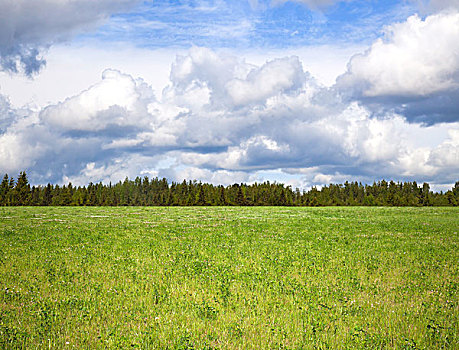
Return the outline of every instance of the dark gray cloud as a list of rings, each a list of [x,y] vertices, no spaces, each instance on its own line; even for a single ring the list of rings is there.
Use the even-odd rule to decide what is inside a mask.
[[[383,117],[389,114],[396,114],[403,115],[410,123],[419,123],[427,125],[431,125],[439,123],[453,123],[459,121],[459,89],[453,89],[450,91],[439,92],[425,96],[396,96],[360,97],[358,99],[361,103],[371,110],[376,117]]]

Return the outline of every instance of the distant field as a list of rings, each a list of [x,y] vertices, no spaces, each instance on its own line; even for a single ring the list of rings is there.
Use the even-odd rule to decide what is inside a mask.
[[[143,207],[9,207],[0,209],[0,349],[103,349],[107,348],[172,349],[344,349],[364,348],[429,349],[445,348],[458,349],[459,208],[355,208],[215,207],[211,208]]]

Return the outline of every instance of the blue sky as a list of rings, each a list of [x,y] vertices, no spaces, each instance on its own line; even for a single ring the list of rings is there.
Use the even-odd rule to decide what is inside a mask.
[[[430,182],[435,190],[449,189],[459,177],[459,0],[362,1],[358,0],[235,1],[39,0],[0,0],[0,172],[14,175],[26,169],[33,184],[113,182],[142,175],[165,177],[172,181],[193,180],[227,185],[236,182],[280,181],[304,189],[333,182],[358,181],[365,183],[386,179]]]
[[[251,4],[247,1],[165,1],[143,2],[128,13],[113,15],[110,20],[97,31],[83,35],[78,39],[96,38],[103,41],[122,42],[131,42],[139,46],[152,48],[165,47],[189,47],[193,45],[210,47],[275,48],[287,48],[334,43],[345,45],[351,43],[370,43],[381,35],[381,31],[384,25],[403,20],[417,11],[414,4],[397,1],[367,1],[340,2],[332,5],[311,9],[303,4],[295,2],[272,3],[271,1],[261,1]]]

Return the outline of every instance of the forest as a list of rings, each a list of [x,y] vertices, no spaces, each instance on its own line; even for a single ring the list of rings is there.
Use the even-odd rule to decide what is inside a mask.
[[[30,186],[26,172],[22,171],[16,180],[5,174],[0,185],[0,206],[7,206],[459,206],[459,181],[447,192],[432,192],[428,183],[424,183],[420,186],[415,182],[398,182],[382,180],[369,185],[356,182],[346,182],[342,184],[330,184],[319,189],[315,187],[307,191],[295,190],[281,183],[267,181],[262,183],[246,184],[234,184],[229,186],[215,185],[194,181],[170,182],[165,178],[136,177],[134,180],[126,179],[115,184],[90,183],[86,186],[74,186],[70,183],[61,186],[48,183],[46,186]]]

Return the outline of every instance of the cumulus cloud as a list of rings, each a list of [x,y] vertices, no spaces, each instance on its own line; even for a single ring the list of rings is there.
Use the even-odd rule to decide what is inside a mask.
[[[459,174],[459,129],[450,129],[449,132],[449,137],[443,142],[432,150],[429,154],[428,162],[434,166],[443,168],[448,169],[454,173]]]
[[[164,91],[167,98],[175,98],[175,102],[189,107],[210,104],[215,108],[241,106],[249,106],[266,103],[269,98],[279,95],[285,95],[296,94],[303,86],[310,76],[303,71],[302,65],[298,58],[294,56],[270,61],[259,68],[230,55],[218,55],[210,49],[193,47],[187,56],[179,56],[172,66],[171,75],[171,86]]]
[[[45,60],[41,55],[42,50],[56,42],[65,40],[79,32],[92,28],[108,17],[113,13],[127,9],[139,1],[135,0],[102,0],[98,1],[86,0],[0,0],[0,69],[14,73],[21,71],[28,75],[35,73],[45,64]]]
[[[398,23],[387,27],[385,37],[376,41],[369,50],[362,54],[354,56],[349,63],[347,72],[337,79],[336,87],[346,98],[359,100],[376,110],[385,113],[388,109],[403,114],[409,121],[422,122],[429,124],[440,122],[451,122],[458,121],[459,95],[459,12],[441,12],[423,19],[416,15],[412,16],[402,23]]]
[[[41,126],[37,126],[37,117],[33,112],[25,110],[14,110],[5,99],[0,97],[0,111],[2,119],[2,132],[0,135],[0,169],[10,173],[15,172],[19,169],[23,169],[31,167],[35,164],[36,160],[40,159],[46,152],[48,146],[40,142],[40,139],[50,137],[50,133]]]
[[[388,112],[384,118],[375,118],[371,108],[360,101],[347,101],[335,89],[322,87],[304,70],[299,59],[293,56],[269,61],[259,65],[252,65],[240,58],[195,47],[186,55],[178,57],[171,67],[170,84],[158,98],[143,80],[115,70],[105,70],[100,81],[77,95],[36,112],[15,111],[6,99],[0,100],[0,109],[4,110],[0,140],[0,168],[12,173],[27,169],[35,182],[60,181],[82,184],[101,181],[112,182],[139,175],[165,176],[172,180],[194,179],[216,183],[261,181],[275,175],[292,183],[308,185],[342,179],[371,181],[382,177],[448,183],[454,183],[459,164],[457,139],[459,123],[437,124],[428,127],[408,123],[403,115]]]
[[[127,127],[129,126],[144,129],[147,125],[149,121],[145,119],[148,114],[147,108],[148,104],[155,101],[154,93],[150,87],[140,79],[135,80],[130,76],[115,70],[105,70],[102,75],[102,80],[87,90],[56,105],[45,108],[41,113],[41,119],[46,123],[55,127],[71,131],[98,131],[106,129],[110,127]]]
[[[279,59],[268,62],[260,68],[251,70],[249,74],[242,79],[234,78],[229,81],[226,85],[226,89],[228,93],[235,105],[246,105],[259,102],[275,95],[281,95],[302,88],[308,76],[303,71],[301,63],[297,57],[288,57],[290,58]]]

